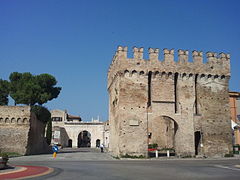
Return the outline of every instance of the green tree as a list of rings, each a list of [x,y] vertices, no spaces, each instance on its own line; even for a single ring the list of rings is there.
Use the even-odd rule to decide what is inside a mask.
[[[14,72],[12,73],[11,73],[9,78],[10,80],[10,96],[14,99],[16,104],[20,104],[33,105],[37,104],[41,105],[52,99],[57,98],[62,88],[58,87],[54,87],[57,83],[56,78],[51,75],[47,74],[43,74],[37,75],[35,76],[28,72],[26,73],[22,73]]]
[[[57,98],[61,90],[61,88],[59,87],[54,87],[57,83],[56,79],[52,75],[46,74],[41,74],[35,77],[36,79],[37,84],[41,87],[38,96],[38,103],[41,105],[48,101],[53,100],[51,99]]]
[[[51,121],[51,114],[49,110],[45,107],[37,105],[35,105],[31,107],[31,112],[35,113],[36,116],[38,120],[39,120],[46,124],[48,121]]]
[[[5,80],[0,79],[0,105],[8,105],[8,101],[9,89],[9,82]]]
[[[10,96],[15,100],[15,104],[21,104],[34,105],[37,101],[37,96],[36,92],[37,92],[39,88],[34,81],[34,78],[32,74],[30,73],[22,73],[14,72],[12,73],[11,73],[9,78],[10,80]]]

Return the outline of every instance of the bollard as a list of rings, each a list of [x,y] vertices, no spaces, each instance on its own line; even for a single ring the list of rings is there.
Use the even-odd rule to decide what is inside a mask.
[[[168,149],[167,151],[167,157],[169,158],[170,157],[170,153]]]
[[[57,154],[55,151],[53,154],[53,158],[56,158]]]
[[[156,150],[155,153],[156,158],[158,158],[158,150]]]

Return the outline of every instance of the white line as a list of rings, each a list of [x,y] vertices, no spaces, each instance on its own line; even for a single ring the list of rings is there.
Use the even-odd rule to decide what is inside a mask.
[[[236,171],[240,171],[240,169],[234,168],[229,167],[220,165],[215,165],[215,167],[226,169],[228,169]]]

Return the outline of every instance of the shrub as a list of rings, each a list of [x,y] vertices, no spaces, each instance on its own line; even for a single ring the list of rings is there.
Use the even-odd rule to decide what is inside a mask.
[[[148,147],[150,149],[156,149],[158,146],[158,144],[154,143],[156,144],[149,144]]]
[[[113,156],[113,158],[118,159],[120,159],[119,156]]]
[[[8,154],[6,153],[0,153],[0,157],[5,158],[9,159],[8,158]]]
[[[18,153],[14,152],[3,152],[5,153],[0,153],[0,157],[8,157],[6,158],[10,157],[13,157],[22,156]]]
[[[234,157],[234,156],[233,152],[231,152],[229,153],[224,155],[224,157]]]
[[[139,156],[126,154],[125,155],[121,155],[121,158],[126,158],[139,159],[145,158],[145,156],[141,155]]]
[[[191,155],[185,155],[181,156],[181,158],[193,158],[193,156]]]

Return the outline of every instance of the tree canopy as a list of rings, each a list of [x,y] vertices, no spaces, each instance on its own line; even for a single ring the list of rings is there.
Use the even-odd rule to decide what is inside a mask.
[[[5,80],[0,79],[0,105],[7,105],[8,103],[9,88],[9,82]]]
[[[10,81],[9,85],[10,91],[10,96],[14,99],[16,104],[20,104],[33,105],[37,104],[41,105],[55,98],[57,98],[61,90],[61,87],[54,87],[57,83],[56,78],[49,74],[32,75],[30,72],[22,73],[14,72],[10,74],[9,79]]]

